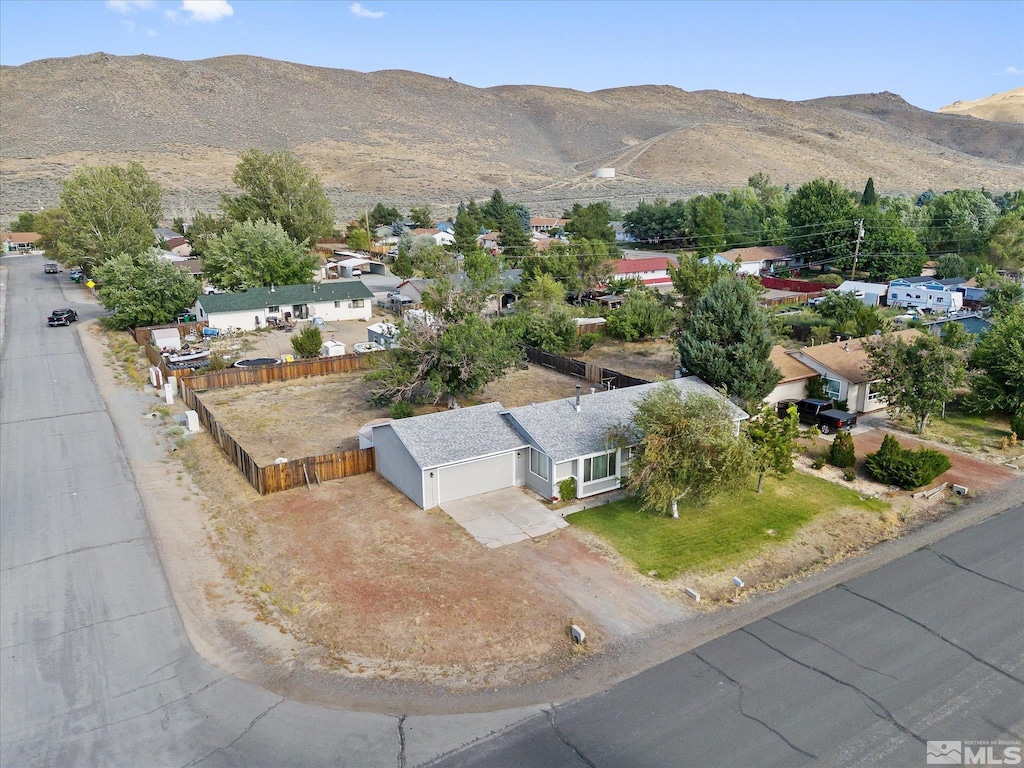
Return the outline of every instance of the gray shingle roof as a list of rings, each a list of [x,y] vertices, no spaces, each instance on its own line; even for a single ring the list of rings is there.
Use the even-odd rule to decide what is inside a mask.
[[[500,403],[490,403],[481,405],[397,420],[389,424],[421,469],[429,468],[525,447],[528,443],[499,413],[504,410]]]
[[[252,310],[275,306],[316,303],[321,302],[358,299],[372,299],[374,294],[359,280],[354,279],[311,284],[275,286],[273,291],[266,287],[248,289],[246,291],[200,296],[198,302],[207,314]]]
[[[590,394],[587,388],[581,399],[581,412],[575,412],[575,396],[563,399],[511,409],[509,415],[542,451],[558,462],[601,451],[606,447],[606,431],[611,427],[629,422],[632,418],[636,400],[661,385],[661,381],[649,384]],[[694,391],[720,397],[718,392],[695,375],[670,381],[684,396]],[[743,410],[730,403],[736,421],[749,417]]]

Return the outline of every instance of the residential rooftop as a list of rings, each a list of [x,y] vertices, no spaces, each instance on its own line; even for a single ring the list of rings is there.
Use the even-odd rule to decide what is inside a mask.
[[[306,304],[331,301],[362,299],[373,299],[373,293],[358,278],[317,283],[253,288],[244,291],[200,296],[198,302],[207,314],[252,310],[276,306]]]

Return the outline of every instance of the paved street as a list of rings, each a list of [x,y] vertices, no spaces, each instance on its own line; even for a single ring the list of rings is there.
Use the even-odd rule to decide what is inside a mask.
[[[727,635],[584,700],[479,715],[411,716],[342,711],[304,705],[240,680],[203,660],[191,647],[169,590],[118,434],[93,381],[74,328],[47,328],[44,316],[56,306],[73,306],[86,321],[97,311],[65,277],[42,274],[42,257],[4,257],[7,306],[0,383],[0,766],[131,766],[414,766],[448,754],[447,765],[628,766],[727,765],[924,765],[924,740],[1021,738],[1024,715],[1024,566],[1024,507],[1018,507]],[[488,742],[455,749],[518,722]]]

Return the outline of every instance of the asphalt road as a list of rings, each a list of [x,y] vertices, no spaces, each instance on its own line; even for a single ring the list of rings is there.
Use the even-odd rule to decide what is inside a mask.
[[[74,328],[46,328],[45,315],[56,306],[72,306],[87,320],[97,311],[64,276],[43,275],[41,257],[5,257],[7,289],[6,331],[0,365],[0,766],[129,766],[414,766],[448,754],[446,765],[524,766],[795,765],[812,762],[841,765],[923,765],[925,739],[991,739],[1023,732],[1024,664],[1022,660],[1024,508],[1017,508],[739,630],[585,700],[482,715],[410,716],[340,711],[305,705],[244,682],[205,661],[192,649],[171,596],[118,435],[90,374]],[[499,730],[499,735],[459,752],[461,746]]]

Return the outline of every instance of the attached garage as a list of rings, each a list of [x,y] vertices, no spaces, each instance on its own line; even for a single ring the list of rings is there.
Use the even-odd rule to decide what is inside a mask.
[[[377,471],[424,509],[431,509],[445,502],[523,484],[528,451],[526,441],[500,414],[502,407],[498,402],[379,424],[372,428]]]

